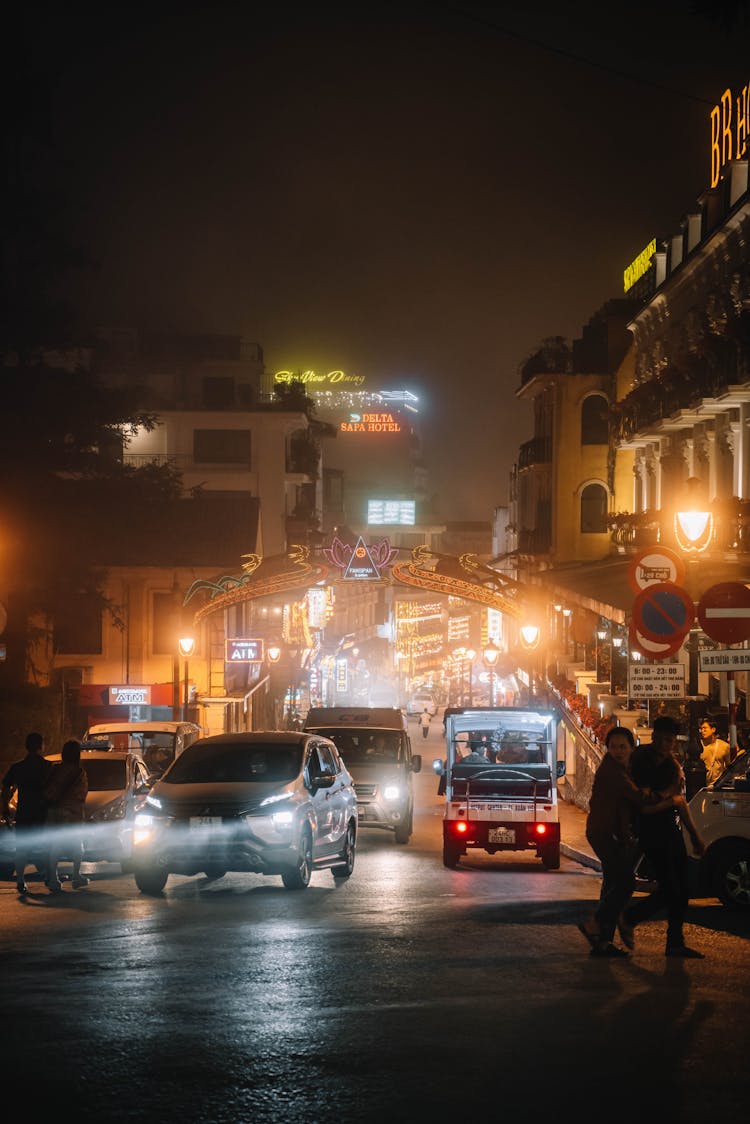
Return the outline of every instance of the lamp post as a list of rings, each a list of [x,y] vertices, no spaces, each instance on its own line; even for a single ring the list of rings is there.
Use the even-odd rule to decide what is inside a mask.
[[[539,646],[541,638],[541,630],[538,625],[529,623],[522,626],[519,630],[520,641],[523,648],[530,653],[535,652]],[[528,700],[530,703],[535,691],[535,685],[534,681],[535,677],[535,658],[531,658],[529,664],[529,677]]]
[[[184,636],[178,640],[179,651],[184,660],[184,687],[181,713],[183,722],[187,720],[189,701],[189,658],[194,654],[195,648],[195,638],[191,636]]]
[[[597,638],[596,653],[596,680],[598,684],[601,680],[601,670],[600,651],[602,644],[606,641],[607,635],[607,629],[598,629],[596,633]]]
[[[501,649],[490,639],[483,650],[482,657],[483,661],[489,672],[489,699],[491,708],[495,706],[495,667],[501,654]]]

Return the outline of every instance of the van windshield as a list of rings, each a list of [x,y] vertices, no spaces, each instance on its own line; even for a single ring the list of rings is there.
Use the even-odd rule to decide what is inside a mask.
[[[346,765],[396,763],[399,759],[400,733],[393,731],[332,727],[316,729],[316,733],[333,741]]]

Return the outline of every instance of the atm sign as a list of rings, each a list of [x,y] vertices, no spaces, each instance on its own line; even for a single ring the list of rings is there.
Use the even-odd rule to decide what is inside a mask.
[[[232,663],[257,662],[262,662],[264,655],[264,639],[245,639],[235,638],[233,639],[226,639],[225,644],[226,648],[225,655],[226,662]]]

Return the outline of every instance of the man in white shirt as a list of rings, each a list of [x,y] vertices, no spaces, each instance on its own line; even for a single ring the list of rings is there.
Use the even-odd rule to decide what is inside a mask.
[[[727,742],[717,737],[717,725],[709,716],[703,718],[699,727],[699,733],[703,746],[700,756],[706,768],[706,783],[711,784],[719,778],[730,764],[730,747]]]

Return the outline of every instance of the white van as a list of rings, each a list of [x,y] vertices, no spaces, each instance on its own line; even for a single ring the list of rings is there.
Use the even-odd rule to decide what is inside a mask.
[[[160,776],[177,756],[203,734],[202,728],[195,723],[179,721],[154,721],[132,722],[121,721],[95,724],[87,729],[82,740],[86,749],[108,748],[112,750],[133,752],[143,759],[152,777]]]
[[[357,801],[359,827],[393,831],[396,843],[407,843],[413,830],[414,796],[413,774],[421,771],[422,755],[412,753],[406,721],[401,709],[355,707],[317,707],[309,709],[304,725],[305,731],[312,731],[333,741],[353,778]]]

